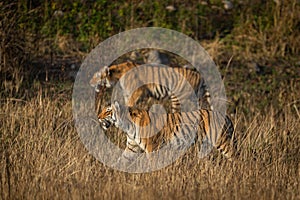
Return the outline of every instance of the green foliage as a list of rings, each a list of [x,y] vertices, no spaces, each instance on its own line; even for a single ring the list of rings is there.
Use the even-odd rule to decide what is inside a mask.
[[[137,27],[154,26],[168,28],[184,32],[190,35],[195,35],[199,37],[207,32],[214,31],[213,29],[217,28],[216,23],[211,23],[216,19],[212,16],[219,13],[205,5],[200,5],[196,0],[189,3],[178,1],[166,1],[162,2],[158,1],[131,2],[127,1],[85,1],[76,0],[69,3],[58,1],[44,1],[36,2],[19,0],[16,4],[18,8],[17,12],[20,17],[19,24],[24,30],[41,38],[54,38],[63,35],[70,35],[76,41],[84,43],[88,42],[92,38],[96,38],[100,41],[112,35],[125,30]],[[166,8],[173,5],[174,10]]]
[[[58,41],[63,40],[67,37],[70,42],[78,44],[79,50],[84,52],[88,52],[97,44],[107,38],[122,31],[134,28],[154,26],[168,28],[182,32],[196,39],[213,39],[217,37],[226,38],[227,46],[236,45],[243,51],[248,50],[252,53],[257,54],[257,49],[269,56],[286,56],[287,54],[298,55],[300,43],[293,41],[299,41],[300,6],[298,1],[294,0],[282,1],[280,5],[272,1],[260,1],[256,0],[252,1],[232,1],[234,8],[229,10],[225,10],[222,0],[206,1],[199,1],[193,0],[189,2],[183,2],[178,0],[156,1],[149,0],[141,1],[116,0],[108,1],[107,0],[85,1],[77,0],[65,2],[57,1],[28,1],[20,0],[12,4],[3,1],[0,6],[14,5],[17,9],[13,10],[18,17],[16,22],[21,30],[25,31],[26,35],[37,41],[51,41],[48,45],[55,52],[64,52]]]

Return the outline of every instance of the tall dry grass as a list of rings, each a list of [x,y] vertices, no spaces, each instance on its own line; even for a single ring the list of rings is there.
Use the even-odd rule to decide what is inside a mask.
[[[55,85],[48,86],[36,84],[35,89],[35,97],[24,100],[11,98],[1,99],[0,115],[2,124],[0,130],[0,148],[1,156],[0,163],[1,184],[0,191],[2,199],[61,198],[99,198],[104,199],[127,198],[138,198],[147,199],[160,198],[169,199],[173,198],[196,199],[208,198],[213,199],[251,198],[268,199],[299,199],[300,155],[300,141],[299,90],[295,90],[293,94],[288,94],[286,105],[278,108],[272,104],[265,108],[268,112],[260,110],[248,113],[243,113],[243,108],[252,105],[246,103],[237,107],[233,118],[236,126],[236,133],[239,137],[240,158],[232,162],[226,160],[218,154],[213,154],[204,160],[198,160],[196,152],[193,148],[173,164],[156,172],[141,174],[132,174],[116,171],[104,165],[89,154],[81,142],[75,130],[71,110],[71,87],[60,90],[55,90]],[[274,91],[274,96],[279,97],[283,90]],[[298,86],[294,85],[294,90]]]

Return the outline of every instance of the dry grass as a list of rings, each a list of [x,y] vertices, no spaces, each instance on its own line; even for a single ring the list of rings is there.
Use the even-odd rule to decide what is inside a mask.
[[[62,90],[55,85],[45,85],[35,84],[34,88],[35,92],[32,98],[19,99],[5,98],[1,99],[1,106],[0,115],[2,124],[0,131],[1,142],[0,150],[1,162],[0,166],[1,182],[0,193],[2,199],[54,198],[58,199],[73,198],[102,198],[106,199],[129,198],[155,199],[160,198],[169,199],[173,198],[194,199],[230,199],[234,198],[241,199],[257,198],[264,199],[299,199],[300,155],[300,142],[299,89],[297,85],[292,85],[285,90],[291,91],[282,107],[277,107],[272,103],[265,108],[268,112],[261,110],[245,113],[244,109],[255,105],[250,101],[237,106],[234,121],[236,125],[236,134],[240,135],[239,146],[242,156],[233,162],[226,161],[220,155],[215,154],[204,160],[198,160],[195,149],[192,149],[175,163],[161,170],[152,173],[138,174],[130,174],[116,171],[102,164],[89,154],[81,142],[74,128],[71,110],[71,87],[66,87]],[[272,93],[277,98],[285,91],[281,89]]]

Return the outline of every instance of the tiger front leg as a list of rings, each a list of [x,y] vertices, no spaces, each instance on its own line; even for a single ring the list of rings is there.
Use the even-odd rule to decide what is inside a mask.
[[[171,112],[173,113],[180,112],[181,105],[180,104],[179,100],[176,95],[172,94],[170,95],[171,105]]]
[[[114,165],[129,167],[131,164],[135,162],[135,161],[138,157],[142,151],[140,147],[136,144],[134,140],[132,140],[129,138],[127,138],[127,140],[126,147],[124,151],[117,161]]]

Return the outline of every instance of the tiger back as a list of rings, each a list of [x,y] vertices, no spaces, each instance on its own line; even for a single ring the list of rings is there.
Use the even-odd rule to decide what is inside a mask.
[[[190,99],[191,92],[186,92],[187,86],[191,86],[199,101],[201,106],[206,108],[213,109],[210,102],[210,96],[203,79],[199,73],[191,69],[178,67],[170,68],[166,71],[164,68],[154,65],[144,65],[141,69],[145,69],[140,73],[126,73],[130,70],[134,70],[138,65],[133,62],[127,62],[116,65],[113,65],[109,67],[105,67],[100,71],[94,74],[90,81],[90,85],[95,88],[96,91],[99,92],[99,86],[105,86],[107,89],[113,86],[122,78],[120,82],[121,87],[124,92],[125,101],[129,107],[134,106],[143,96],[147,95],[159,100],[165,99],[167,96],[171,101],[172,112],[178,112],[180,109],[180,104],[179,102],[185,99]],[[149,76],[152,76],[153,82],[152,84],[144,84],[144,80],[149,80]],[[166,85],[155,84],[163,81],[166,80]],[[184,81],[181,79],[176,81],[178,77],[177,73],[182,76]],[[175,90],[170,90],[169,88],[173,88]],[[130,92],[133,89],[137,90]]]
[[[197,109],[198,101],[202,104],[207,108],[212,109],[210,105],[210,101],[207,88],[202,77],[198,72],[191,69],[184,68],[180,67],[169,67],[157,65],[144,65],[134,69],[129,73],[125,74],[120,81],[120,85],[124,92],[124,96],[127,106],[131,107],[135,106],[142,96],[146,94],[158,100],[162,100],[166,98],[170,98],[172,112],[178,112],[182,110],[193,110]],[[184,108],[185,102],[195,102],[193,104]]]

